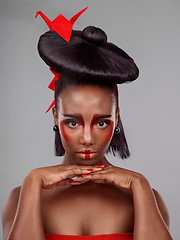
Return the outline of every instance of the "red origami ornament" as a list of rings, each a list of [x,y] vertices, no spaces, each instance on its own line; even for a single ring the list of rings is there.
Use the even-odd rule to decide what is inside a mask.
[[[85,8],[75,15],[69,20],[68,20],[61,14],[56,17],[53,21],[51,21],[40,11],[37,12],[35,16],[35,18],[40,14],[43,19],[46,23],[50,30],[50,31],[54,31],[60,35],[63,39],[69,43],[72,32],[73,25],[78,18],[88,7]],[[58,73],[51,69],[51,66],[50,69],[51,71],[55,76],[51,82],[50,83],[48,87],[54,91],[55,91],[55,84],[56,82],[59,78],[61,74],[62,73]],[[53,100],[53,101],[49,107],[46,112],[47,113],[55,103],[55,100]]]

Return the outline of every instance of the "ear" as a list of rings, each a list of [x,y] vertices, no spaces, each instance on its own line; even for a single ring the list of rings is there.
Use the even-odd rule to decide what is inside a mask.
[[[119,113],[120,111],[119,106],[116,112],[115,121],[115,128],[117,126]]]
[[[52,110],[52,111],[54,119],[55,124],[58,125],[58,114],[56,109],[53,105]]]

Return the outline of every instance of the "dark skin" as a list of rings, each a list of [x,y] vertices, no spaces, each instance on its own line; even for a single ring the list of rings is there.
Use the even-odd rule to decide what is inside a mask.
[[[119,111],[117,108],[113,94],[109,89],[90,86],[85,86],[70,86],[60,95],[57,109],[53,108],[53,114],[55,123],[59,126],[61,138],[65,151],[65,155],[62,164],[32,170],[25,177],[22,186],[12,190],[8,197],[4,206],[2,220],[3,222],[4,240],[13,240],[20,239],[33,240],[31,239],[41,240],[45,239],[44,233],[51,233],[67,235],[94,235],[133,232],[133,240],[173,240],[168,230],[169,226],[169,218],[166,206],[162,198],[157,191],[153,190],[148,181],[142,174],[118,167],[114,166],[108,161],[104,155],[109,145],[117,124]],[[85,150],[90,150],[96,152],[93,154],[86,154],[78,153]],[[104,166],[98,167],[99,164],[104,164]]]

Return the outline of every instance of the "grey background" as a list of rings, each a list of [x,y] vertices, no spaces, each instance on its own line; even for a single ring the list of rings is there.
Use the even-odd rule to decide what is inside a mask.
[[[0,154],[0,181],[1,185],[0,198],[0,207],[1,211],[7,195],[12,188],[21,184],[25,175],[32,169],[43,166],[53,165],[61,163],[62,159],[54,156],[53,146],[54,140],[54,134],[52,130],[53,120],[51,112],[45,115],[45,111],[53,99],[53,92],[46,87],[53,77],[48,68],[40,58],[36,48],[39,36],[49,29],[40,16],[35,20],[36,11],[41,10],[52,20],[61,13],[69,19],[80,10],[87,6],[90,8],[78,19],[73,29],[82,29],[88,25],[94,25],[104,29],[108,36],[108,40],[118,45],[132,56],[140,69],[140,76],[138,80],[130,84],[120,85],[120,101],[121,115],[127,139],[131,153],[131,157],[124,161],[107,155],[113,164],[143,173],[148,179],[153,187],[160,192],[168,207],[171,221],[171,232],[175,240],[180,239],[180,214],[179,202],[180,198],[179,177],[179,158],[180,152],[179,141],[180,127],[179,98],[180,42],[180,33],[179,29],[180,17],[180,2],[176,0],[153,0],[149,1],[143,0],[112,0],[49,0],[0,0],[0,105],[1,113],[0,136],[1,145]],[[0,234],[2,239],[2,230]]]

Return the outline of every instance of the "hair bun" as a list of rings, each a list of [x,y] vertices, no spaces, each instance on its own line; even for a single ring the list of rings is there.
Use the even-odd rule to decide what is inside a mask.
[[[57,72],[75,79],[85,82],[114,83],[120,84],[133,81],[137,78],[139,74],[139,70],[136,65],[134,61],[127,53],[117,46],[107,41],[107,36],[105,32],[99,28],[92,26],[87,26],[83,31],[79,31],[73,30],[72,33],[71,38],[69,43],[64,40],[59,34],[54,31],[49,31],[43,34],[40,38],[38,44],[38,50],[41,57],[45,62],[48,65]]]
[[[85,28],[84,29],[81,34],[82,40],[83,40],[88,43],[98,45],[98,46],[102,45],[102,44],[107,42],[107,36],[105,32],[101,29],[93,26],[89,26]]]

